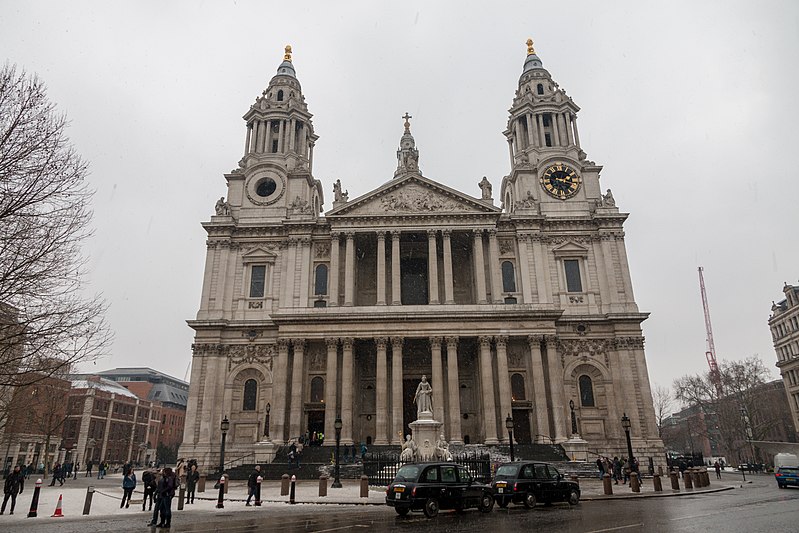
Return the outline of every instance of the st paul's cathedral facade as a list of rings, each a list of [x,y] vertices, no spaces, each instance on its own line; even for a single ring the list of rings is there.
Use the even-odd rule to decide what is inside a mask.
[[[664,457],[655,422],[641,326],[647,316],[635,304],[622,227],[628,214],[620,212],[611,193],[600,190],[600,166],[586,158],[577,132],[577,104],[555,83],[528,41],[528,51],[504,133],[509,146],[511,170],[496,189],[484,178],[475,197],[423,176],[407,113],[394,176],[374,190],[352,200],[336,181],[332,208],[325,211],[323,186],[313,175],[313,150],[317,137],[288,48],[275,76],[243,117],[246,122],[245,154],[236,169],[225,175],[228,194],[217,202],[215,215],[203,225],[209,237],[199,313],[188,325],[195,330],[189,400],[181,456],[198,458],[201,465],[219,464],[220,420],[228,416],[227,449],[230,458],[254,453],[258,461],[271,457],[274,449],[306,433],[323,432],[333,445],[334,419],[342,417],[341,442],[398,446],[417,414],[412,397],[422,375],[432,384],[433,414],[451,444],[507,444],[506,417],[512,417],[517,443],[561,443],[572,437],[572,401],[579,435],[601,454],[628,455],[620,419],[627,414],[635,455]]]

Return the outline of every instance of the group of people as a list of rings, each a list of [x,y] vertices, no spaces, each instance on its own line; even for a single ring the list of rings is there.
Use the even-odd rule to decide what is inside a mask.
[[[625,485],[629,480],[630,472],[639,472],[639,461],[634,457],[631,464],[625,457],[620,458],[615,455],[612,460],[607,457],[599,456],[596,461],[599,473],[600,481],[608,473],[613,480],[615,484],[619,484],[619,480]]]
[[[309,433],[307,432],[298,438],[298,442],[306,446],[320,446],[323,444],[325,437],[324,433],[320,431],[314,431]]]

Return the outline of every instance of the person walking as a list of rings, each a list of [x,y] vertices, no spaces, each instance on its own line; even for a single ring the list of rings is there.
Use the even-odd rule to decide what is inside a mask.
[[[613,471],[613,477],[617,486],[622,476],[622,466],[621,462],[617,456],[614,456],[612,465]]]
[[[157,495],[157,501],[156,506],[150,526],[169,528],[171,527],[171,501],[174,496],[175,490],[175,476],[171,468],[165,467],[162,472],[161,478],[158,482],[156,491]],[[156,524],[156,520],[160,517],[160,521]]]
[[[194,503],[196,484],[198,483],[200,476],[196,464],[192,464],[190,469],[187,475],[186,483],[187,489],[186,499],[187,503],[192,504]]]
[[[80,467],[80,463],[76,461],[73,470],[73,480],[75,480],[77,479],[77,475]]]
[[[255,496],[256,488],[258,484],[257,479],[261,473],[261,469],[260,465],[256,465],[254,469],[251,473],[248,478],[247,484],[248,488],[248,496],[246,501],[245,506],[250,506],[250,501],[253,496]],[[256,502],[258,499],[256,496]]]
[[[22,474],[20,466],[15,466],[10,475],[6,477],[4,488],[4,497],[2,505],[0,509],[0,515],[4,514],[8,500],[11,499],[10,514],[13,515],[17,495],[23,493],[24,483],[24,477]]]
[[[129,467],[127,473],[123,475],[122,488],[123,486],[123,495],[121,503],[120,508],[124,507],[129,508],[131,498],[137,482],[135,474],[132,467]]]
[[[85,477],[91,477],[92,475],[93,462],[91,460],[87,462],[86,467],[86,472]]]
[[[603,466],[603,462],[601,456],[597,458],[596,462],[599,473],[599,479],[602,480],[604,473]]]
[[[143,505],[142,510],[146,512],[148,500],[149,500],[149,510],[152,511],[155,498],[155,493],[157,486],[157,482],[155,473],[149,469],[144,471],[142,479],[143,485]]]
[[[722,479],[721,474],[721,466],[718,460],[714,463],[715,474],[716,472],[717,479]]]

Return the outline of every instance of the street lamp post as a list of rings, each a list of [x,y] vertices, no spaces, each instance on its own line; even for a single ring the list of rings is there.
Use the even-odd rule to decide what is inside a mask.
[[[226,415],[221,422],[220,427],[222,434],[221,443],[220,460],[219,473],[221,476],[224,472],[224,458],[225,452],[226,434],[229,429],[230,423]]]
[[[628,462],[630,470],[633,471],[635,470],[634,465],[634,460],[630,437],[631,422],[629,416],[628,418],[625,411],[621,420],[622,426],[624,429],[626,436],[626,440],[628,452]]]
[[[514,423],[513,419],[509,413],[505,421],[505,426],[508,432],[509,437],[510,449],[510,457],[512,463],[514,460],[514,452],[513,435]]]
[[[334,480],[330,488],[342,488],[340,480],[340,470],[339,461],[340,443],[341,431],[343,424],[340,415],[337,416],[334,422],[335,436],[335,457]]]
[[[265,426],[264,431],[264,435],[268,440],[270,436],[269,432],[270,418],[271,404],[267,403],[266,407]]]

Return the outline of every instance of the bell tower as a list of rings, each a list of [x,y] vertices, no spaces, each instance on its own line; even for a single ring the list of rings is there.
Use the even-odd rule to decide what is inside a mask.
[[[313,150],[318,137],[314,132],[312,116],[308,109],[292,60],[292,48],[287,44],[282,62],[267,87],[242,117],[246,122],[246,138],[243,157],[239,162],[239,167],[226,175],[229,189],[228,199],[233,217],[244,218],[315,218],[322,210],[323,196],[321,183],[313,178]]]
[[[511,108],[507,129],[503,132],[508,142],[511,167],[511,173],[503,179],[502,194],[503,206],[506,212],[520,211],[553,216],[586,214],[601,197],[598,180],[601,167],[586,159],[586,153],[581,149],[577,123],[578,106],[552,78],[535,51],[532,39],[528,39],[526,57]]]

